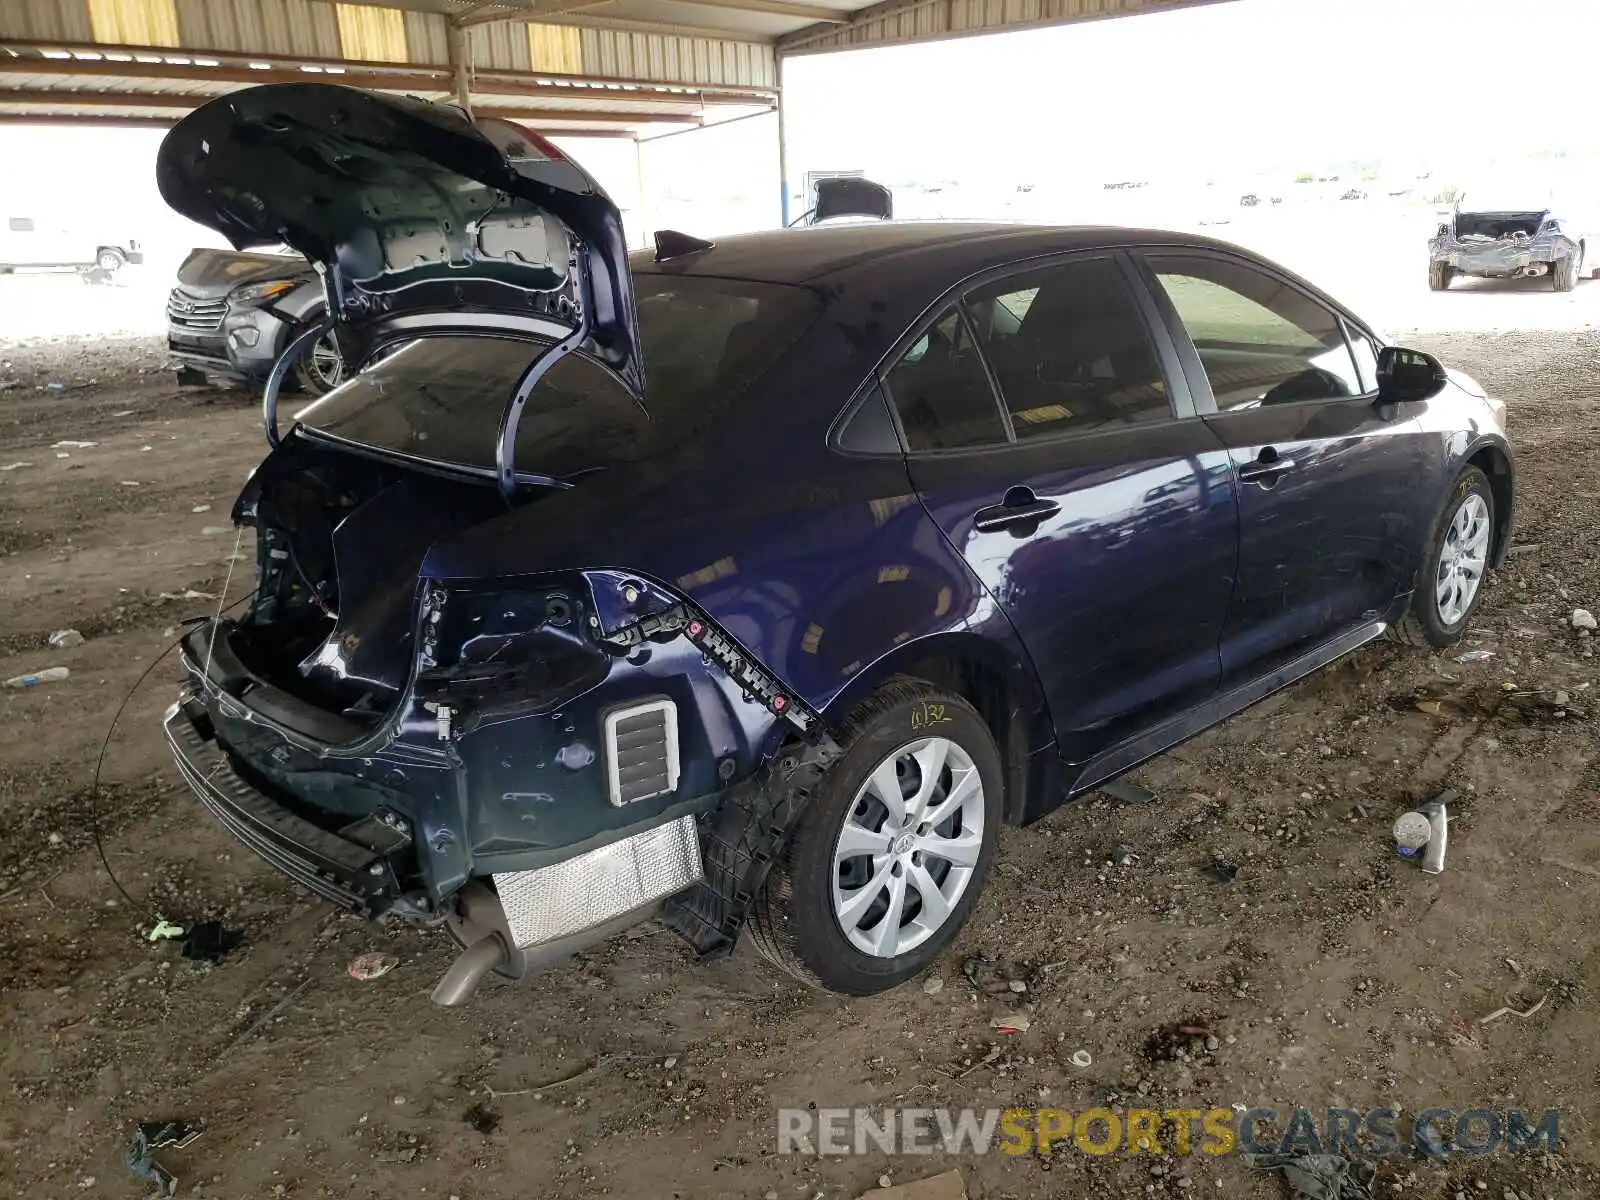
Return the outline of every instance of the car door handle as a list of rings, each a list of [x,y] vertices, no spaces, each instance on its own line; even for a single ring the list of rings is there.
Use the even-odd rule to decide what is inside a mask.
[[[1269,486],[1281,475],[1295,469],[1296,464],[1293,459],[1283,457],[1272,447],[1265,447],[1259,453],[1256,460],[1241,467],[1238,472],[1240,480],[1246,482],[1256,482]]]
[[[1003,503],[981,509],[974,515],[975,528],[981,532],[992,532],[1035,524],[1060,512],[1060,504],[1052,500],[1041,500],[1027,487],[1015,487],[1008,490]]]

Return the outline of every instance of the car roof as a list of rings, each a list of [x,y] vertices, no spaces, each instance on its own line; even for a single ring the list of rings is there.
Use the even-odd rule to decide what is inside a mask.
[[[1084,249],[1153,244],[1237,249],[1204,237],[1157,230],[1088,226],[1056,226],[954,221],[896,221],[780,229],[715,239],[711,248],[659,263],[649,251],[635,253],[630,265],[636,274],[687,274],[791,284],[813,284],[882,267],[887,260],[914,255],[921,273],[938,274],[941,263],[967,271],[981,259],[998,264],[1051,253]]]

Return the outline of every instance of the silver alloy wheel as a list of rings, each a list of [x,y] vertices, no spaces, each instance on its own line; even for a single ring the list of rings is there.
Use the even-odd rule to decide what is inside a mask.
[[[1464,498],[1451,520],[1441,551],[1436,573],[1436,606],[1440,622],[1448,627],[1459,623],[1471,607],[1482,581],[1487,562],[1490,533],[1489,508],[1483,497],[1475,492]]]
[[[313,375],[318,386],[324,391],[331,390],[341,382],[343,373],[343,358],[333,337],[330,332],[315,341],[305,363],[306,370]]]
[[[969,886],[983,846],[985,814],[983,781],[970,755],[950,738],[932,737],[905,744],[882,759],[858,790],[837,839],[833,859],[832,897],[834,914],[846,937],[856,949],[875,958],[892,958],[912,950],[937,932],[947,921]]]

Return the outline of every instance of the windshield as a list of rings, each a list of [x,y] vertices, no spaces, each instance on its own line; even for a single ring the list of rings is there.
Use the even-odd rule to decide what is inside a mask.
[[[646,403],[641,407],[605,369],[574,353],[559,361],[540,384],[524,410],[516,435],[516,469],[563,478],[615,463],[636,461],[694,436],[762,376],[817,318],[823,303],[812,291],[792,286],[701,277],[642,275],[635,278],[638,315],[647,375]],[[494,471],[496,431],[507,401],[541,344],[528,341],[474,336],[420,338],[369,367],[299,414],[301,425],[362,445],[482,472]]]

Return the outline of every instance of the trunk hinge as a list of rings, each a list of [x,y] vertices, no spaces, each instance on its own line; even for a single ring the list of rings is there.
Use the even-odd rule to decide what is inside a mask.
[[[266,383],[263,398],[263,424],[270,449],[276,449],[280,442],[277,420],[278,399],[280,391],[289,371],[315,342],[334,329],[337,320],[329,314],[323,320],[299,333],[288,345],[275,363]]]
[[[508,504],[514,500],[516,486],[515,457],[515,440],[522,413],[533,392],[548,373],[561,359],[584,344],[590,334],[593,305],[592,286],[587,264],[587,255],[579,252],[575,264],[578,307],[576,327],[559,341],[545,348],[527,367],[501,417],[497,433],[496,450],[496,469],[498,486]],[[550,487],[570,488],[572,484],[540,475],[536,481]]]

